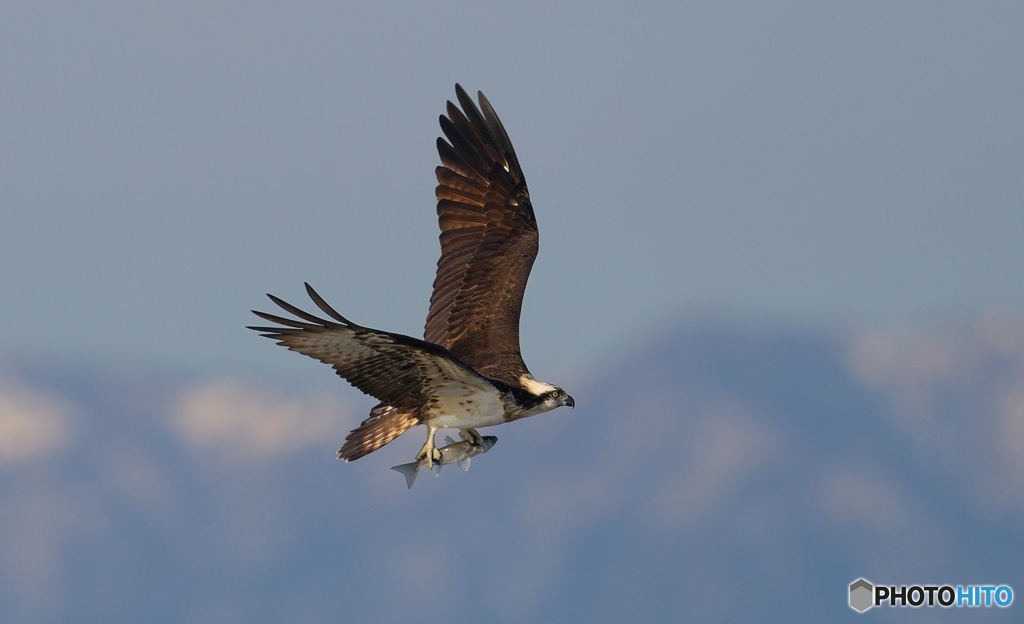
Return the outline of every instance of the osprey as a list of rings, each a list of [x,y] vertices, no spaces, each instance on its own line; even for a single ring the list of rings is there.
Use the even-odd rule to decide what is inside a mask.
[[[433,442],[438,428],[458,428],[463,439],[478,445],[483,441],[476,429],[521,419],[563,406],[574,407],[574,399],[560,388],[532,377],[520,354],[518,325],[525,286],[538,250],[538,228],[525,179],[507,132],[486,97],[478,91],[479,109],[460,85],[455,86],[461,109],[448,100],[447,113],[439,118],[444,137],[436,140],[441,163],[436,169],[436,194],[441,248],[423,340],[362,326],[337,313],[307,282],[306,289],[311,300],[328,318],[317,317],[268,293],[268,298],[300,321],[253,310],[254,314],[279,326],[249,327],[285,347],[330,365],[355,387],[379,400],[367,419],[351,432],[338,452],[339,460],[351,461],[377,450],[417,424],[426,425],[428,437],[415,459],[425,459],[428,466],[441,459]]]

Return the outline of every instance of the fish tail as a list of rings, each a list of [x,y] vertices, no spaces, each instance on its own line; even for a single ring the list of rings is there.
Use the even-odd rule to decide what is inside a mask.
[[[409,463],[393,466],[392,469],[402,474],[405,478],[408,490],[412,488],[415,482],[419,472],[417,469],[417,461]]]

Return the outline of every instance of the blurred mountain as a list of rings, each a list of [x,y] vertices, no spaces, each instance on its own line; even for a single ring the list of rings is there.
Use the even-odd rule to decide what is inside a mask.
[[[1019,543],[1024,517],[1024,322],[1010,313],[989,313],[961,326],[842,332],[718,322],[684,325],[576,384],[557,378],[576,398],[578,406],[493,430],[500,442],[467,473],[448,466],[438,479],[422,478],[411,492],[389,467],[409,460],[422,441],[419,430],[353,465],[336,462],[333,452],[372,402],[341,384],[295,390],[263,380],[49,361],[10,361],[0,368],[0,616],[2,622],[313,622],[457,619],[469,621],[745,621],[770,619],[815,622],[862,618],[846,607],[846,584],[862,576],[879,583],[1004,583],[1024,592]],[[872,614],[884,620],[956,621],[964,616],[958,609],[879,609]],[[986,621],[1018,621],[1020,606],[971,611]],[[329,368],[296,359],[313,376],[330,377]]]

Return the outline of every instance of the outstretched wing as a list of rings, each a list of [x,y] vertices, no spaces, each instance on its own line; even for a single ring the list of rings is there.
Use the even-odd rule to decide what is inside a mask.
[[[267,296],[277,305],[301,320],[290,319],[254,310],[255,315],[281,326],[277,327],[249,327],[290,350],[312,357],[332,366],[336,372],[358,389],[399,410],[416,410],[452,384],[484,389],[490,385],[477,374],[453,358],[441,347],[410,337],[359,326],[340,315],[307,283],[306,290],[313,302],[334,321],[323,319],[302,310],[272,295]]]
[[[520,375],[529,374],[520,354],[519,317],[527,280],[538,250],[538,230],[525,179],[505,129],[485,96],[478,92],[479,109],[459,84],[455,87],[461,110],[449,100],[446,115],[439,118],[446,139],[438,138],[437,145],[442,165],[436,168],[441,252],[425,329],[425,340],[441,345],[483,375],[518,387]]]

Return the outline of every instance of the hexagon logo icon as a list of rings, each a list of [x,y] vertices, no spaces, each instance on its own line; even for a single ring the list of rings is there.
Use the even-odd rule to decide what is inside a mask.
[[[873,585],[864,578],[860,578],[849,585],[849,606],[858,612],[862,613],[869,609],[873,606]]]

